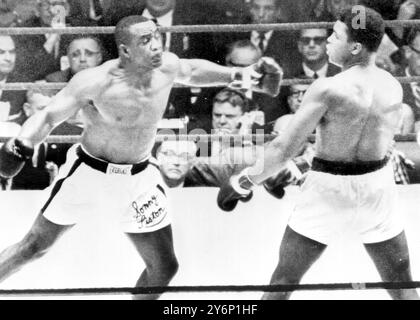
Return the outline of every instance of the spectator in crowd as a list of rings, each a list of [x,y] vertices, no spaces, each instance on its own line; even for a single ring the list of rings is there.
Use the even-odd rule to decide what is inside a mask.
[[[17,24],[17,16],[14,10],[16,6],[16,5],[15,1],[9,0],[1,0],[0,3],[0,27],[15,27]]]
[[[221,88],[203,88],[197,92],[198,97],[196,101],[193,105],[191,111],[188,115],[190,119],[189,131],[198,128],[202,129],[209,133],[212,128],[212,120],[211,113],[212,115],[214,97],[221,91]],[[227,53],[223,63],[227,66],[236,67],[245,67],[255,63],[261,58],[262,54],[258,47],[256,47],[247,39],[243,40],[239,40],[229,45]],[[265,98],[265,95],[260,95],[254,92],[252,101],[250,101],[251,106],[258,105],[255,98]],[[269,106],[267,102],[275,99],[267,97],[263,106]],[[278,106],[276,101],[274,106]]]
[[[333,76],[339,73],[342,70],[334,64],[329,63],[326,46],[329,34],[327,29],[305,29],[300,31],[300,36],[298,39],[298,49],[302,57],[302,64],[296,69],[291,72],[290,77],[295,78],[304,76],[315,79]]]
[[[300,106],[302,102],[304,96],[306,92],[310,85],[308,84],[292,84],[288,89],[287,102],[290,113],[282,116],[276,120],[273,129],[273,133],[280,134],[286,130],[294,113],[296,113]]]
[[[67,82],[71,79],[73,75],[84,69],[95,67],[99,65],[103,62],[104,51],[100,40],[94,36],[76,36],[70,43],[67,50],[67,56],[69,63],[69,68],[49,74],[45,79],[48,82]]]
[[[281,66],[285,70],[292,68],[295,64],[299,64],[299,56],[295,40],[297,36],[296,32],[291,30],[285,31],[276,31],[270,30],[265,32],[251,31],[253,32],[224,33],[220,34],[216,43],[218,50],[225,56],[229,44],[241,39],[248,39],[257,47],[262,51],[263,56],[268,56],[274,58]],[[250,0],[248,6],[248,12],[241,24],[268,24],[284,22],[289,22],[284,20],[282,0]]]
[[[126,0],[122,1],[112,0],[68,0],[71,9],[69,13],[69,18],[72,24],[78,26],[104,26],[108,24],[110,20],[114,19],[113,16],[119,11],[125,10],[125,8],[131,8],[140,3],[144,5],[145,0]]]
[[[186,177],[193,164],[194,160],[196,159],[197,147],[195,143],[191,141],[165,141],[157,148],[156,156],[163,179],[169,188],[181,188],[190,186],[190,182]]]
[[[420,76],[420,27],[415,27],[410,32],[407,38],[408,45],[404,47],[406,64],[401,67],[397,72],[397,75],[402,76]],[[420,123],[420,84],[415,82],[414,83],[402,84],[403,90],[403,99],[404,103],[411,107],[412,112],[414,116],[416,131],[418,131]],[[408,109],[405,106],[405,112],[406,116],[403,122],[406,123],[412,116]],[[406,125],[405,128],[409,128],[411,127]],[[407,133],[407,129],[402,130]]]
[[[70,37],[67,35],[60,35],[56,33],[49,34],[33,35],[20,36],[22,51],[21,59],[18,61],[19,71],[27,77],[28,81],[32,81],[44,79],[47,75],[53,72],[66,69],[69,63],[65,57]],[[68,25],[66,18],[69,12],[70,8],[67,0],[37,0],[37,16],[25,22],[24,27],[62,27]]]
[[[280,65],[286,71],[293,67],[295,64],[299,64],[299,58],[296,45],[296,32],[292,31],[271,31],[261,32],[253,31],[247,36],[255,46],[259,47],[262,52],[263,56],[273,57]],[[250,22],[253,24],[266,24],[284,22],[280,20],[281,14],[281,0],[250,0]]]
[[[250,111],[248,100],[242,92],[234,89],[226,88],[221,91],[214,97],[212,115],[212,132],[216,134],[245,134],[250,132],[252,122],[247,122],[250,118],[246,115]]]
[[[17,52],[14,39],[10,36],[4,35],[0,35],[0,83],[5,84],[5,83],[22,82],[24,80],[16,70],[16,64]],[[0,89],[0,121],[9,121],[22,115],[22,106],[25,101],[25,91],[8,91]]]

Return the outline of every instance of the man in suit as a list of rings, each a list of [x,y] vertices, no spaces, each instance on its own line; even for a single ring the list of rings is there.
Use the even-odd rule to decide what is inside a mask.
[[[294,66],[300,63],[299,56],[295,40],[297,36],[296,31],[276,31],[271,30],[264,32],[253,31],[250,33],[228,33],[223,34],[223,40],[219,40],[219,50],[225,52],[228,44],[240,39],[248,39],[257,47],[262,51],[263,56],[268,56],[274,58],[281,66],[285,72]],[[251,0],[249,4],[249,14],[241,23],[248,24],[268,24],[286,22],[282,10],[283,8],[281,0]]]
[[[404,52],[405,56],[406,64],[402,66],[397,72],[397,76],[405,76],[409,77],[414,76],[420,76],[420,27],[414,27],[409,33],[407,37],[407,41],[408,45],[404,47]],[[416,132],[418,132],[420,125],[420,84],[416,82],[412,83],[402,84],[403,90],[403,102],[411,107],[412,112],[414,113]]]
[[[73,75],[84,69],[95,67],[102,63],[104,54],[103,48],[100,40],[94,36],[90,35],[79,35],[74,38],[69,45],[67,51],[67,56],[69,63],[69,68],[49,74],[45,79],[48,82],[67,82],[71,79]]]
[[[300,31],[300,35],[298,39],[298,49],[302,59],[302,63],[292,70],[289,77],[296,78],[304,76],[306,77],[315,79],[334,76],[340,72],[341,68],[329,62],[326,46],[329,34],[327,29],[305,29]]]
[[[192,141],[164,141],[158,148],[156,154],[156,158],[158,161],[159,168],[163,179],[169,188],[176,188],[189,187],[191,182],[186,179],[188,173],[191,169],[195,159],[196,159],[197,145]]]
[[[70,41],[71,37],[67,35],[61,35],[54,33],[50,34],[30,35],[20,36],[19,40],[21,43],[22,51],[21,58],[18,62],[18,71],[26,77],[28,81],[32,81],[44,79],[49,74],[56,71],[65,69],[67,66],[66,59],[61,58],[66,56],[66,49]],[[67,16],[70,11],[70,7],[67,0],[38,0],[36,8],[37,10],[37,16],[30,19],[21,26],[25,27],[62,27],[68,25]]]
[[[4,84],[14,82],[21,82],[23,80],[15,70],[16,64],[16,58],[17,58],[15,42],[12,37],[5,35],[0,35],[0,83]],[[25,91],[8,91],[0,89],[0,121],[7,121],[17,117],[22,113],[22,106],[25,101]]]

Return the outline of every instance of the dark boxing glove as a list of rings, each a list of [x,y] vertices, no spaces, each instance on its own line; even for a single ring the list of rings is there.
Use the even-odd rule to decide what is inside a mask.
[[[276,61],[272,58],[267,57],[263,57],[253,66],[256,72],[262,75],[258,82],[257,87],[261,89],[261,91],[267,94],[272,97],[277,97],[280,91],[280,87],[283,76],[283,72],[281,68]]]
[[[263,184],[264,188],[273,196],[278,199],[282,199],[285,194],[285,187],[296,181],[302,180],[303,173],[309,169],[309,164],[302,160],[297,161],[293,160],[288,162],[284,168],[274,177],[267,179]]]
[[[25,139],[15,138],[8,141],[1,147],[0,152],[0,176],[4,178],[12,178],[18,174],[23,167],[26,161],[32,157],[34,153],[34,147],[31,142]]]
[[[229,212],[234,210],[238,203],[238,201],[246,202],[250,201],[253,195],[252,188],[254,184],[250,179],[247,173],[246,169],[238,175],[232,176],[228,183],[224,184],[220,189],[218,195],[217,201],[219,208],[225,211]]]

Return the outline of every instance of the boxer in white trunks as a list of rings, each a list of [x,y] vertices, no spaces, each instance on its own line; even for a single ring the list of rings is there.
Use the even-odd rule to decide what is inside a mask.
[[[238,201],[249,201],[253,186],[262,183],[282,169],[296,154],[311,133],[316,129],[316,151],[311,170],[302,186],[298,204],[291,216],[281,244],[279,261],[271,279],[271,284],[298,284],[306,272],[321,255],[337,234],[350,227],[356,229],[384,282],[412,282],[408,248],[399,210],[392,168],[387,155],[393,142],[394,133],[399,121],[402,110],[402,89],[400,83],[388,73],[376,67],[375,62],[376,53],[384,34],[385,24],[378,12],[362,7],[366,25],[353,27],[359,12],[349,9],[344,11],[335,25],[327,46],[331,62],[343,67],[343,72],[331,78],[317,80],[308,90],[299,109],[285,132],[265,148],[263,171],[255,166],[244,170],[240,175],[234,177],[219,191],[218,204],[224,210],[233,210]],[[387,290],[393,299],[418,299],[417,291],[411,290]],[[264,299],[288,299],[292,292],[271,292],[264,295]]]
[[[174,251],[169,209],[166,205],[166,194],[163,181],[157,168],[149,160],[157,132],[158,121],[162,118],[173,83],[192,85],[225,85],[242,78],[251,79],[253,89],[274,96],[278,95],[282,73],[280,67],[271,58],[262,58],[257,64],[247,68],[233,68],[221,66],[205,60],[193,59],[189,60],[179,59],[175,54],[162,52],[162,39],[157,25],[152,21],[140,16],[130,16],[121,20],[116,27],[115,38],[119,51],[119,59],[109,61],[100,66],[82,71],[73,77],[66,87],[57,94],[46,108],[29,119],[24,125],[17,138],[9,140],[0,150],[0,176],[13,177],[21,168],[24,161],[32,156],[34,147],[45,139],[53,128],[82,109],[84,128],[80,143],[69,150],[67,160],[58,177],[49,189],[43,208],[29,232],[20,242],[4,250],[0,255],[0,282],[30,261],[43,255],[65,231],[83,219],[84,215],[104,209],[104,219],[108,212],[117,213],[122,230],[134,244],[146,265],[137,282],[138,287],[166,286],[177,272],[178,264]],[[158,298],[159,294],[138,295],[138,298],[153,299]]]

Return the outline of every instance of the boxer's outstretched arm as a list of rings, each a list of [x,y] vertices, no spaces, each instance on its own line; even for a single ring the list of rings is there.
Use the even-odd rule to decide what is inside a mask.
[[[75,75],[65,88],[64,88],[53,97],[51,101],[43,110],[38,112],[28,119],[23,125],[18,137],[24,139],[29,140],[33,145],[37,145],[45,139],[54,128],[67,119],[75,114],[82,106],[81,100],[83,97],[87,87],[92,81],[88,74],[80,72],[82,73]]]
[[[325,79],[320,79],[309,88],[305,96],[301,106],[298,111],[293,117],[286,131],[267,145],[264,151],[263,158],[258,160],[256,165],[250,168],[248,172],[249,178],[256,184],[260,184],[269,178],[275,175],[285,166],[287,162],[295,157],[301,149],[302,144],[306,142],[308,137],[316,128],[322,118],[328,110],[329,84],[331,80]],[[261,167],[258,163],[263,163],[263,169],[261,172]]]
[[[243,84],[243,86],[254,91],[264,93],[273,96],[277,96],[280,90],[280,85],[283,73],[279,65],[271,58],[263,57],[256,64],[243,68],[222,66],[206,60],[198,59],[180,59],[180,67],[175,81],[182,84],[190,86],[207,86],[228,85],[235,81]]]

